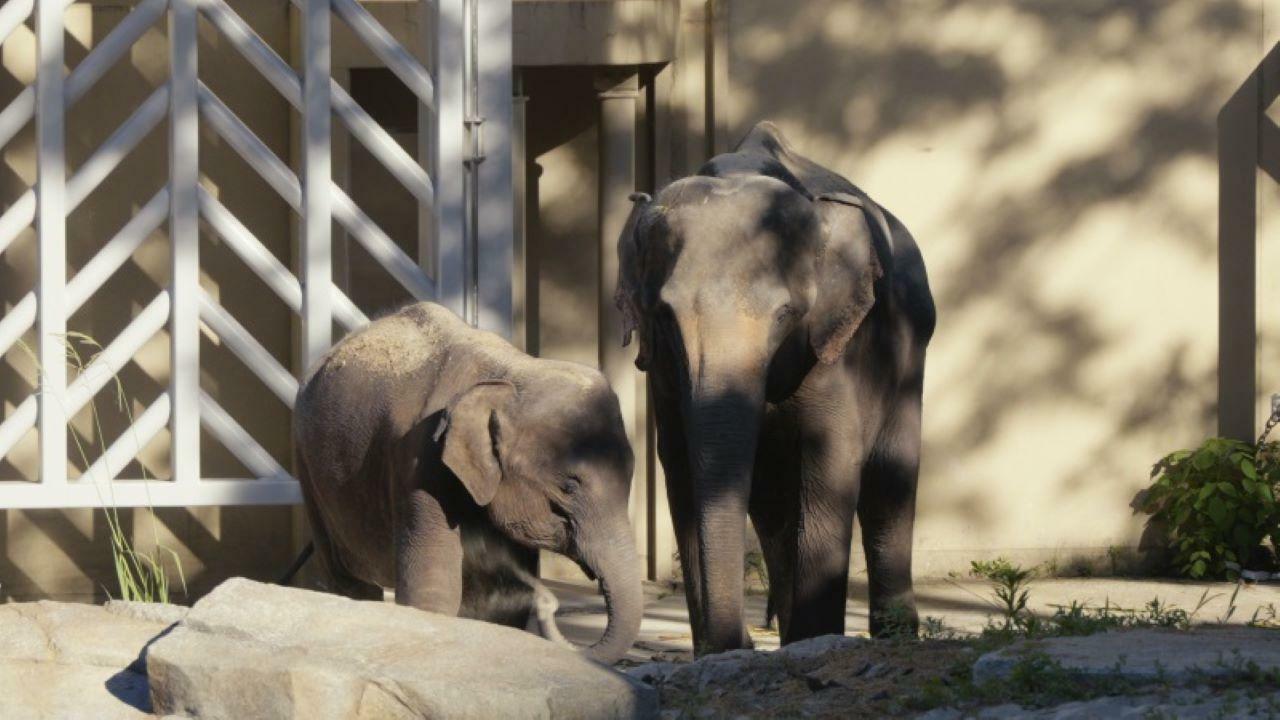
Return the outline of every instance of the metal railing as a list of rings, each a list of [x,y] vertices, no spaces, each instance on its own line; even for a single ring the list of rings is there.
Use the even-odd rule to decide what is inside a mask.
[[[0,254],[34,222],[37,236],[39,272],[37,286],[0,317],[0,356],[35,327],[41,386],[0,421],[0,459],[35,427],[40,437],[40,482],[0,481],[0,508],[97,506],[107,499],[119,506],[292,503],[300,499],[296,480],[199,383],[201,322],[291,410],[298,381],[232,314],[200,286],[199,223],[202,218],[219,238],[301,321],[303,366],[311,365],[330,347],[333,321],[349,331],[369,322],[361,309],[332,282],[332,221],[362,246],[414,299],[435,299],[438,285],[332,179],[331,121],[333,117],[417,199],[420,213],[433,211],[437,193],[427,169],[399,145],[331,76],[331,21],[336,15],[409,90],[428,114],[438,110],[433,75],[355,0],[291,0],[299,12],[302,39],[301,76],[223,0],[143,0],[68,74],[63,72],[64,0],[9,0],[0,6],[0,42],[34,15],[37,78],[0,112],[0,147],[8,143],[32,120],[36,130],[37,183],[0,214]],[[74,173],[66,175],[65,114],[151,27],[167,16],[170,75]],[[68,280],[65,276],[67,216],[166,118],[168,122],[169,181]],[[166,220],[171,246],[171,281],[68,383],[65,358],[66,323]],[[201,14],[301,116],[300,173],[278,156],[198,77],[197,24]],[[67,419],[76,415],[155,335],[167,329],[170,337],[169,387],[75,480],[68,479]],[[297,275],[278,260],[228,208],[199,184],[199,149],[202,131],[216,135],[257,173],[299,217],[301,258]],[[167,426],[172,439],[172,478],[164,480],[116,479],[142,449]],[[254,477],[237,479],[206,479],[200,472],[201,428],[224,445]],[[438,273],[462,272],[437,258]],[[458,247],[436,247],[438,255],[458,255]]]

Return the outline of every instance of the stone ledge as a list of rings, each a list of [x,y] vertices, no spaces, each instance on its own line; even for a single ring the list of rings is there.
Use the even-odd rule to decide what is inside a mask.
[[[981,657],[973,667],[974,681],[980,683],[1007,677],[1019,663],[1038,653],[1059,664],[1066,672],[1083,676],[1107,676],[1141,681],[1159,679],[1174,681],[1192,680],[1206,676],[1227,675],[1243,670],[1252,663],[1264,670],[1280,669],[1280,633],[1242,627],[1221,627],[1217,628],[1199,628],[1189,631],[1149,629],[1118,631],[1078,637],[1062,637],[1022,641]]]

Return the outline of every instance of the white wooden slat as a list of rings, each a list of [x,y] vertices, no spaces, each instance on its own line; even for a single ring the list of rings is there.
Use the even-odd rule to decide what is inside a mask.
[[[304,366],[310,367],[319,360],[332,344],[332,308],[330,286],[332,282],[332,198],[329,188],[332,183],[331,130],[331,15],[330,0],[306,0],[303,15],[303,128],[302,132],[303,172],[303,201],[301,231],[301,276],[303,295],[302,322]]]
[[[37,318],[37,302],[35,292],[27,292],[0,320],[0,356],[4,355],[35,323]]]
[[[66,179],[64,81],[64,0],[38,0],[35,19],[37,58],[36,99],[37,186],[36,223],[39,242],[39,265],[37,289],[38,331],[38,352],[42,367],[39,401],[40,463],[42,485],[53,486],[65,484],[67,471],[67,443],[66,416],[63,411],[66,388],[66,369],[64,339],[66,330],[65,292],[66,268],[66,207],[65,184]]]
[[[201,476],[199,406],[199,328],[198,316],[199,264],[198,166],[199,123],[197,59],[197,38],[198,22],[195,0],[171,0],[169,18],[171,109],[169,122],[171,278],[172,293],[169,391],[173,405],[171,428],[174,480],[182,484],[197,484]]]
[[[174,507],[252,505],[292,505],[302,502],[300,486],[293,478],[284,479],[209,478],[191,486],[167,481],[117,480],[109,485],[115,507]],[[0,508],[95,508],[103,505],[100,489],[96,484],[88,482],[69,483],[61,488],[43,488],[38,484],[26,482],[0,482]]]
[[[297,380],[229,313],[215,300],[202,290],[200,294],[200,317],[229,349],[287,406],[292,410],[298,386]]]
[[[87,56],[79,63],[67,79],[65,87],[67,106],[75,104],[125,53],[129,51],[141,36],[163,16],[169,0],[143,0],[118,24],[103,38],[97,42]]]
[[[22,130],[35,114],[35,86],[26,86],[0,113],[0,147],[6,146],[18,132]]]
[[[162,189],[86,264],[66,286],[66,312],[70,315],[75,313],[87,300],[133,253],[164,220],[168,212],[168,189]],[[9,312],[0,318],[0,355],[4,355],[35,322],[37,313],[37,300],[34,292],[28,292]]]
[[[408,88],[428,110],[435,110],[435,89],[430,73],[364,8],[354,0],[332,0],[333,9],[367,46]]]
[[[171,306],[169,291],[162,291],[101,351],[93,358],[67,387],[65,404],[67,416],[73,416],[86,406],[101,389],[106,386],[152,337],[166,325]]]
[[[37,205],[36,194],[34,188],[27,191],[0,216],[0,253],[4,252],[13,241],[25,230],[29,227],[35,218]]]
[[[255,170],[296,211],[300,211],[302,206],[302,195],[301,184],[295,174],[211,91],[202,82],[199,86],[199,101],[201,115],[213,130]],[[0,228],[4,220],[0,219]]]
[[[264,77],[295,109],[302,110],[302,94],[301,83],[291,67],[223,0],[198,0],[198,4],[205,16],[222,34]]]
[[[168,423],[170,418],[171,405],[168,393],[163,393],[92,463],[79,479],[104,486],[104,499],[114,505],[115,501],[112,481]]]
[[[333,296],[332,300],[335,320],[349,332],[364,326],[370,322],[368,317],[335,285],[331,288]]]
[[[282,467],[216,401],[204,391],[200,391],[199,396],[200,418],[204,426],[251,472],[261,478],[285,479],[290,477]]]
[[[75,276],[67,285],[67,312],[72,315],[123,265],[154,231],[158,229],[168,217],[170,199],[168,187],[161,189],[141,208],[132,217]]]
[[[8,38],[16,28],[23,24],[32,13],[34,5],[33,0],[7,0],[4,4],[0,6],[0,43]]]
[[[435,286],[422,272],[418,265],[366,215],[338,185],[331,184],[333,199],[333,215],[398,282],[417,300],[429,300],[435,298]]]
[[[25,398],[0,424],[0,458],[7,456],[20,439],[35,426],[39,412],[39,405],[36,394]]]
[[[67,184],[67,199],[68,211],[74,210],[128,155],[166,116],[170,99],[169,85],[165,84],[157,88],[77,170]]]
[[[301,313],[301,287],[295,276],[268,251],[236,217],[202,187],[200,192],[201,212],[210,225],[246,265],[252,270],[296,313]],[[368,319],[336,285],[331,285],[334,319],[349,332],[368,323]]]
[[[430,177],[416,161],[357,103],[342,86],[335,81],[331,81],[331,90],[334,110],[347,128],[394,177],[422,203],[430,205],[433,201],[434,191]]]
[[[248,267],[273,290],[293,312],[300,313],[302,305],[301,287],[295,276],[268,250],[253,235],[234,215],[202,187],[198,190],[201,214],[213,229]]]

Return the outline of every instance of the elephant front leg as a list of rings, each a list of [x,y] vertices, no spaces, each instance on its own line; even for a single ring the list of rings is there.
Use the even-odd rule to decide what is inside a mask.
[[[463,545],[458,527],[451,527],[440,504],[427,491],[417,490],[412,492],[398,510],[394,529],[396,562],[395,598],[398,604],[456,617],[461,606],[462,588]]]

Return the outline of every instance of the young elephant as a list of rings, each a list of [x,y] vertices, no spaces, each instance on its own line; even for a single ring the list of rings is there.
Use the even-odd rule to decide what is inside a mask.
[[[396,602],[431,611],[490,620],[523,623],[491,596],[494,584],[518,587],[527,577],[518,566],[522,547],[554,550],[573,559],[599,583],[607,604],[609,622],[602,638],[588,650],[593,657],[610,662],[625,653],[638,633],[642,610],[641,577],[627,510],[633,461],[616,397],[598,370],[570,363],[530,358],[493,334],[470,328],[444,307],[422,302],[378,320],[341,341],[314,368],[298,390],[294,426],[297,465],[315,544],[338,593],[357,598],[381,598],[382,587],[394,587]],[[543,630],[551,637],[559,635],[552,624]]]

